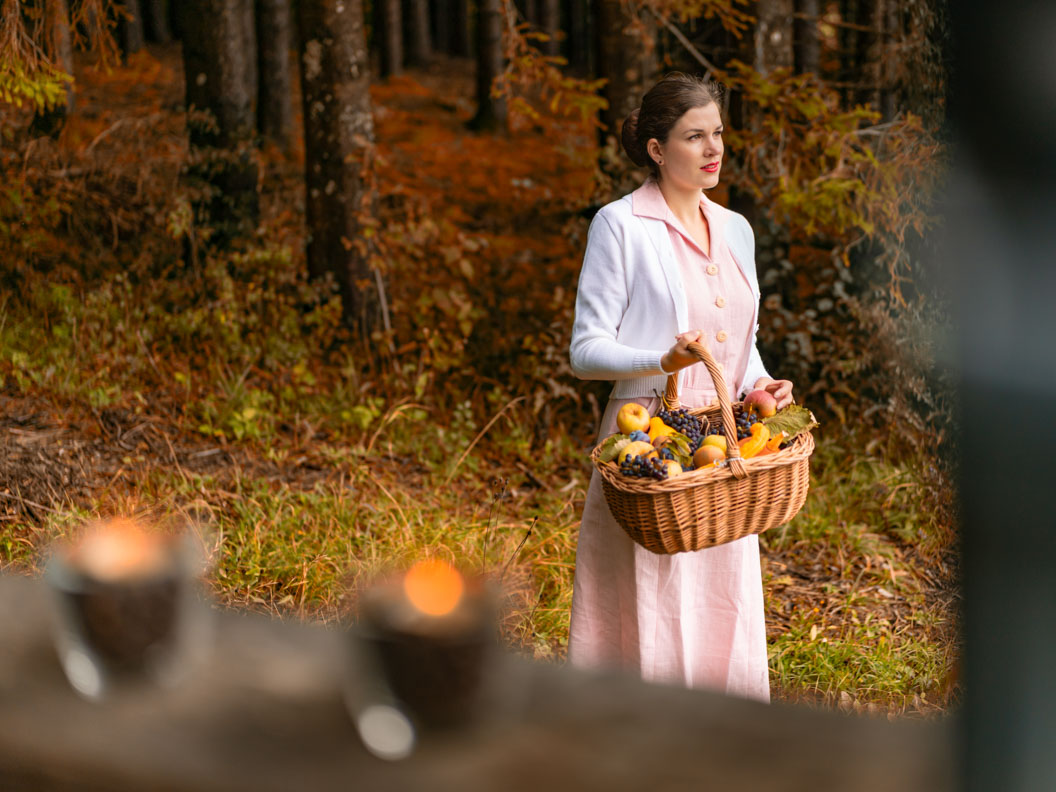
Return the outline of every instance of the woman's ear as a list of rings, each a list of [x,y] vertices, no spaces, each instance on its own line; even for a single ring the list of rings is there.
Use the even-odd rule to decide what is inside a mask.
[[[651,138],[647,143],[646,149],[649,156],[654,162],[654,163],[661,164],[663,159],[662,151],[659,143],[656,138]]]

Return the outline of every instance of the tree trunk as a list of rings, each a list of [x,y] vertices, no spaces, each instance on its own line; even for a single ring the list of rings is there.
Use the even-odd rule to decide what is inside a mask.
[[[188,127],[194,163],[188,168],[188,176],[206,189],[206,197],[196,205],[198,218],[215,231],[214,242],[220,246],[255,227],[258,210],[257,191],[257,168],[251,151],[254,128],[253,97],[247,77],[256,54],[245,50],[245,12],[243,0],[181,0],[184,63],[187,106],[189,111]],[[197,116],[203,110],[210,118],[202,119]]]
[[[66,73],[72,77],[74,72],[73,52],[69,8],[67,0],[49,0],[46,8],[46,23],[51,27],[50,44],[47,53],[48,57]],[[30,126],[32,134],[43,136],[57,136],[64,124],[67,117],[73,112],[75,98],[73,81],[66,84],[63,101],[45,110],[36,112]]]
[[[478,111],[470,125],[476,129],[497,129],[505,124],[507,113],[505,98],[496,98],[491,95],[493,83],[504,73],[504,59],[502,41],[502,27],[504,20],[501,0],[477,0],[478,7],[477,26],[477,89]]]
[[[539,6],[539,0],[521,0],[521,11],[524,21],[535,27],[539,26],[540,17]]]
[[[184,32],[186,11],[186,4],[179,0],[176,2],[168,2],[168,25],[174,39],[182,40],[184,36]]]
[[[381,70],[382,76],[394,76],[402,73],[404,61],[402,7],[401,0],[380,0],[380,5],[377,10],[376,18],[380,42],[381,58]]]
[[[645,24],[644,42],[637,35],[627,32],[632,21],[627,15],[622,0],[594,0],[593,6],[596,35],[598,76],[608,79],[603,92],[609,106],[600,115],[605,128],[603,135],[619,135],[622,124],[631,111],[639,106],[647,83],[655,79],[657,69],[655,47],[655,25]]]
[[[364,29],[362,0],[299,0],[301,79],[304,121],[308,243],[307,252],[309,274],[315,279],[333,274],[341,294],[344,316],[351,326],[358,327],[366,340],[378,325],[378,307],[384,310],[383,283],[370,267],[369,254],[360,232],[360,212],[371,211],[373,198],[363,177],[363,165],[375,138],[369,88],[368,55]]]
[[[450,55],[452,51],[452,26],[453,4],[452,0],[432,0],[430,5],[431,15],[431,26],[433,49],[438,52]]]
[[[568,35],[565,50],[570,69],[576,76],[586,76],[594,73],[591,67],[591,40],[589,34],[589,5],[588,0],[568,0]]]
[[[558,38],[561,28],[560,0],[540,0],[541,6],[541,29],[550,38],[543,43],[542,50],[546,55],[557,56],[560,51],[560,43]]]
[[[883,67],[883,31],[886,7],[886,0],[864,0],[863,16],[869,31],[863,31],[861,38],[861,50],[863,54],[861,86],[857,95],[857,102],[875,110],[879,109]]]
[[[851,106],[855,99],[855,92],[852,87],[861,81],[861,63],[863,59],[860,44],[860,33],[852,27],[843,26],[838,29],[839,57],[840,65],[838,81],[840,85],[841,104],[844,108]],[[840,0],[839,5],[841,21],[856,25],[860,22],[858,13],[859,3],[855,0]]]
[[[118,40],[124,57],[142,49],[144,45],[144,36],[143,15],[139,0],[121,0],[121,6],[118,11]]]
[[[795,0],[795,5],[797,16],[794,26],[794,62],[797,73],[812,73],[820,75],[820,49],[818,33],[819,0]]]
[[[792,29],[793,9],[793,0],[760,0],[757,4],[757,22],[754,34],[754,68],[764,77],[777,68],[789,68],[793,66],[793,33]]]
[[[452,27],[452,54],[461,57],[468,57],[473,56],[469,31],[470,14],[468,0],[453,0],[452,5],[453,22]]]
[[[289,150],[293,132],[293,115],[289,52],[291,37],[289,0],[256,0],[256,26],[258,50],[258,79],[257,126],[260,133],[271,140],[283,151]]]
[[[158,43],[169,43],[172,39],[172,31],[169,23],[170,5],[169,0],[141,0],[144,19],[144,26],[148,40]]]
[[[885,39],[883,49],[884,54],[881,80],[880,109],[883,121],[888,121],[894,118],[898,111],[901,97],[898,75],[898,50],[903,42],[901,20],[898,5],[894,0],[887,0],[884,24]]]
[[[432,50],[430,32],[429,7],[429,0],[406,0],[404,22],[407,35],[407,62],[420,68],[428,65]]]
[[[250,97],[255,113],[259,89],[258,54],[255,14],[255,0],[238,0],[240,5],[242,26],[243,50],[246,54],[245,64],[246,72],[246,79]]]

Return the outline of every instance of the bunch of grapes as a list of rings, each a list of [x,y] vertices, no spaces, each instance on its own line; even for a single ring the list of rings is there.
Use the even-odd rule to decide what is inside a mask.
[[[660,481],[668,478],[668,469],[662,460],[656,457],[647,458],[643,456],[628,456],[620,465],[620,474],[640,478],[652,478]]]
[[[658,415],[664,423],[687,437],[689,441],[691,453],[699,446],[704,436],[703,428],[700,418],[692,414],[686,409],[671,410],[661,409]]]
[[[750,436],[750,426],[758,420],[752,412],[746,412],[739,407],[733,409],[734,414],[738,441],[746,438]],[[723,434],[721,420],[717,420],[708,427],[706,434],[708,435]]]

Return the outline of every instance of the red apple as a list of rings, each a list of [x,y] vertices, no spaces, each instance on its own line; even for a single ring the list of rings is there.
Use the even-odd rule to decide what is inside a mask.
[[[749,393],[744,400],[744,409],[754,408],[757,415],[764,418],[773,416],[777,412],[776,399],[768,392],[759,388]]]
[[[648,412],[644,406],[631,402],[622,406],[618,412],[616,420],[618,428],[622,433],[627,434],[637,430],[642,431],[647,431],[650,423],[650,417]]]

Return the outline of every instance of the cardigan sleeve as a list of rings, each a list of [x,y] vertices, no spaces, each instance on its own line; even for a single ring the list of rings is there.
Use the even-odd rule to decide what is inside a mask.
[[[663,352],[626,346],[617,341],[618,332],[629,303],[627,268],[623,247],[603,211],[597,214],[590,225],[577,294],[570,350],[571,369],[580,379],[617,380],[665,374],[660,365]]]

